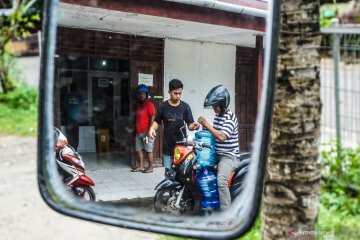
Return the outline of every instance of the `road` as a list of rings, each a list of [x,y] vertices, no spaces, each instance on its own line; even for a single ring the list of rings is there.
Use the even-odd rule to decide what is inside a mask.
[[[110,240],[122,240],[126,239],[137,240],[160,239],[161,235],[133,230],[124,229],[85,221],[64,216],[54,211],[48,207],[42,199],[38,190],[36,176],[36,138],[30,137],[0,136],[0,238],[8,240],[60,240],[65,239]]]

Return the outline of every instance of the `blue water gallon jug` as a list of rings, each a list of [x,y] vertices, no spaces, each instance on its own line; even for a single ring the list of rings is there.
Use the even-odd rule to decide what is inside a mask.
[[[214,166],[216,161],[215,146],[215,139],[208,130],[201,130],[203,131],[196,132],[195,135],[195,141],[198,141],[206,144],[212,147],[212,149],[204,148],[203,147],[201,151],[199,150],[196,152],[197,162],[199,164],[203,167],[210,166]]]
[[[202,208],[207,209],[215,209],[220,207],[219,195],[218,191],[217,178],[213,171],[206,169],[208,168],[203,168],[200,170],[196,171],[196,185],[201,194],[201,204]]]

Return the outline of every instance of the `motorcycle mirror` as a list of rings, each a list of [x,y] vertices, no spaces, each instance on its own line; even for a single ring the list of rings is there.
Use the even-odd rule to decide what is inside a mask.
[[[187,138],[186,135],[186,131],[185,126],[184,124],[181,128],[180,126],[180,130],[179,130],[182,135],[183,142],[184,140],[185,142]],[[185,131],[185,135],[184,133]]]
[[[258,214],[261,200],[273,103],[279,21],[279,1],[188,1],[179,0],[147,1],[109,0],[105,1],[45,0],[41,53],[41,75],[39,93],[38,150],[38,182],[40,193],[47,204],[56,211],[69,216],[110,225],[173,235],[210,239],[233,239],[246,233],[252,226]],[[180,79],[183,83],[181,100],[189,104],[195,121],[202,115],[211,124],[215,116],[214,110],[203,109],[203,102],[209,90],[220,83],[230,91],[230,109],[238,117],[238,131],[240,151],[251,152],[251,161],[246,169],[241,192],[228,209],[204,210],[201,215],[164,213],[155,213],[153,208],[154,188],[164,177],[162,145],[166,136],[159,127],[153,150],[155,170],[150,173],[130,172],[131,164],[136,167],[135,137],[136,129],[137,85],[144,84],[148,87],[151,99],[158,113],[160,103],[169,100],[168,85],[171,79]],[[78,177],[76,184],[92,188],[96,196],[96,202],[87,202],[74,195],[83,196],[81,191],[70,191],[71,187],[59,170],[60,163],[54,155],[54,125],[64,132],[70,143],[80,154],[85,165],[85,171],[81,170],[73,158],[71,164],[82,171],[67,177]],[[180,115],[174,115],[168,119],[174,122]],[[91,179],[96,186],[91,186]]]

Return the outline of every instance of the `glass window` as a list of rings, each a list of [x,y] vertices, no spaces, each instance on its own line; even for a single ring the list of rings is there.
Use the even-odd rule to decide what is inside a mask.
[[[107,71],[116,72],[117,70],[117,64],[118,66],[117,60],[111,59],[97,58],[99,59],[90,59],[90,70],[99,71]]]
[[[69,94],[76,94],[79,99],[79,106],[77,115],[78,119],[77,120],[80,125],[88,125],[88,118],[89,120],[88,111],[88,102],[87,79],[87,72],[79,71],[68,71],[64,70],[60,72],[60,102],[61,122],[62,126],[67,124],[67,117],[69,112],[66,108],[65,102]]]
[[[88,58],[84,57],[70,56],[60,56],[60,69],[66,69],[87,70],[88,66]]]

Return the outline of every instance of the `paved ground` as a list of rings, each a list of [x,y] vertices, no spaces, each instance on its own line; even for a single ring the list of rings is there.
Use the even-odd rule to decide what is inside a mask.
[[[0,229],[1,239],[12,240],[50,240],[75,239],[100,240],[129,239],[133,240],[154,239],[159,239],[161,235],[131,230],[108,226],[67,217],[53,211],[45,204],[41,197],[37,188],[36,175],[36,139],[29,137],[0,136]]]
[[[141,198],[151,198],[155,196],[155,191],[154,189],[158,183],[164,179],[164,168],[154,168],[153,173],[131,172],[130,169],[130,165],[128,157],[125,157],[119,153],[114,152],[107,154],[85,153],[80,153],[84,161],[86,168],[86,173],[95,183],[94,189],[96,194],[97,201],[111,201]]]

